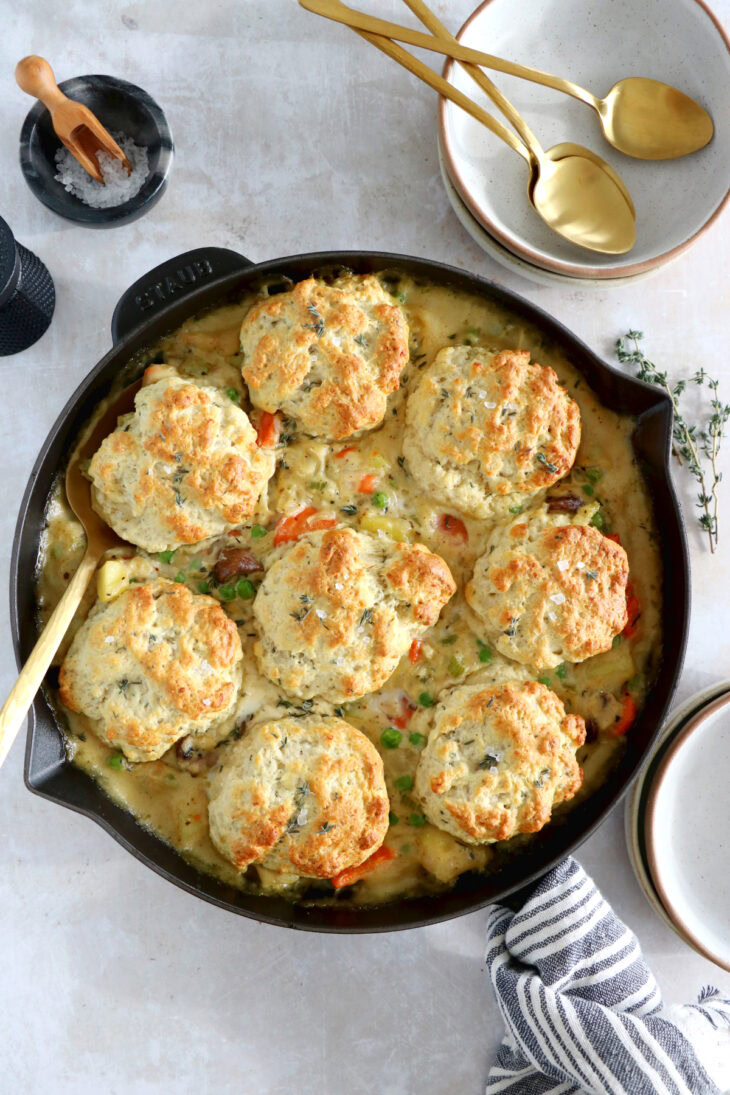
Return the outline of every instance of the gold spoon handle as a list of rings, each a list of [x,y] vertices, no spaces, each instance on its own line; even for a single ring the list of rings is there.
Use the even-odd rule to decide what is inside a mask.
[[[26,715],[64,636],[83,597],[100,557],[99,552],[87,552],[34,647],[7,699],[0,713],[0,768],[3,763],[24,721]]]
[[[362,37],[431,87],[463,109],[497,136],[529,163],[532,159],[526,148],[504,125],[432,70],[395,43],[383,37],[353,28]]]
[[[371,35],[376,35],[383,40],[388,40],[393,36],[420,46],[424,41],[431,43],[433,51],[451,56],[451,43],[373,17],[348,7],[338,0],[299,0],[301,6],[312,12],[345,24],[363,35],[367,33],[372,44],[376,44]],[[544,158],[542,148],[527,124],[509,101],[487,77],[483,76],[487,93],[516,129],[530,153],[530,162],[539,164]],[[410,54],[404,53],[414,64],[419,65],[419,71],[410,69],[430,83],[424,73],[432,73],[431,69],[412,58]],[[439,90],[444,86],[456,90],[443,78]],[[455,101],[452,96],[441,90],[443,95]]]
[[[564,78],[512,62],[490,54],[437,37],[348,8],[341,0],[299,0],[300,4],[308,10],[358,29],[364,30],[451,57],[456,60],[468,62],[531,81],[571,95],[599,111],[600,100],[589,91]]]
[[[485,92],[512,123],[520,134],[534,156],[538,159],[542,153],[542,149],[527,124],[504,95],[476,64],[460,61],[461,65],[477,84]],[[441,22],[436,14],[429,9],[424,0],[404,0],[407,6],[444,45],[459,45],[456,39]]]

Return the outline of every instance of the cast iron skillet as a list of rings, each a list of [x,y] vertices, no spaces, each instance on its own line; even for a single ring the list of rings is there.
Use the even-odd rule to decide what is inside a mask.
[[[641,716],[632,729],[626,753],[608,781],[561,822],[551,824],[521,853],[492,875],[465,874],[453,889],[441,895],[416,897],[373,908],[289,903],[279,898],[245,894],[195,870],[170,847],[137,824],[131,815],[113,803],[92,779],[68,762],[54,713],[40,692],[30,712],[24,778],[30,791],[91,817],[137,858],[178,886],[223,908],[254,919],[298,929],[350,933],[405,929],[445,920],[502,899],[529,884],[586,839],[628,788],[659,731],[675,688],[685,649],[689,608],[688,556],[681,516],[669,476],[672,417],[669,399],[659,391],[612,370],[563,326],[529,302],[488,281],[440,263],[386,253],[356,252],[325,252],[278,259],[257,265],[227,249],[201,248],[167,261],[136,282],[122,297],[112,319],[113,347],[71,396],[42,447],[23,497],[14,540],[10,576],[11,618],[16,656],[20,664],[28,655],[37,637],[34,583],[36,559],[48,496],[80,429],[129,358],[181,324],[189,316],[251,290],[261,279],[277,276],[299,280],[316,272],[330,273],[343,266],[359,273],[393,270],[495,300],[540,328],[562,351],[608,408],[637,417],[633,448],[653,502],[665,577],[662,610],[664,633],[663,655],[657,678]]]

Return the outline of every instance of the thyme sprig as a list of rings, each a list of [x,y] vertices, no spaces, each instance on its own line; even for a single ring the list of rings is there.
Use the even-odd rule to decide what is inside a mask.
[[[674,411],[673,436],[675,454],[680,463],[686,465],[699,487],[697,506],[699,524],[707,533],[711,552],[715,552],[719,539],[718,508],[719,490],[722,474],[718,468],[718,457],[727,424],[730,419],[730,404],[723,404],[719,397],[719,381],[708,375],[704,368],[699,368],[693,376],[671,383],[667,373],[659,370],[645,355],[638,345],[644,336],[642,331],[630,330],[624,337],[617,340],[616,351],[619,362],[636,366],[638,379],[660,386],[669,395]],[[689,384],[710,389],[710,412],[704,425],[689,423],[680,409],[680,400]]]

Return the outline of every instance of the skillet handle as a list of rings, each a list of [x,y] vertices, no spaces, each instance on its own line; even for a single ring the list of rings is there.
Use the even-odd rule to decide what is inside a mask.
[[[167,260],[144,275],[125,291],[115,307],[111,323],[112,341],[116,344],[174,300],[181,299],[198,288],[201,284],[235,272],[242,271],[253,265],[252,261],[229,249],[213,247],[205,247],[192,250]]]

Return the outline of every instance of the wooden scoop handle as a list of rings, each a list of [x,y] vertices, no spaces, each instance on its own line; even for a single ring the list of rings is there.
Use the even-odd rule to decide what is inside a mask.
[[[28,94],[40,100],[50,110],[64,102],[67,98],[57,85],[53,71],[47,60],[37,55],[29,55],[21,60],[16,66],[15,73],[16,82],[21,89]]]

